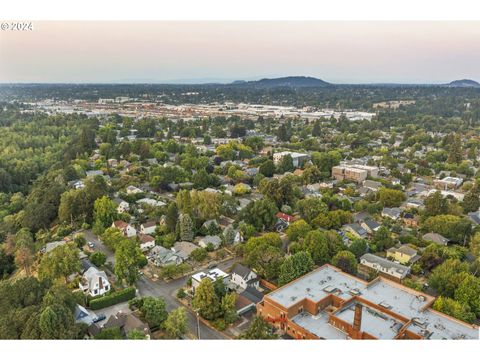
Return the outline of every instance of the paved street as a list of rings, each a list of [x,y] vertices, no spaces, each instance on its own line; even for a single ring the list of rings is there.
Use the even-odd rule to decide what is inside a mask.
[[[176,291],[186,283],[188,276],[167,282],[161,279],[153,281],[143,274],[136,283],[139,295],[143,297],[146,296],[161,297],[165,299],[168,311],[172,310],[183,305],[176,299]],[[83,232],[87,243],[91,241],[94,245],[94,251],[101,251],[107,255],[107,262],[114,264],[114,253],[102,243],[94,233],[90,229]],[[200,337],[203,339],[225,339],[224,335],[208,327],[200,321]],[[193,334],[197,335],[197,322],[196,315],[188,309],[187,315],[189,331]],[[234,259],[231,259],[219,264],[219,268],[227,272],[235,261]],[[207,266],[197,271],[206,271]]]
[[[141,296],[147,296],[160,297],[164,298],[167,304],[167,309],[170,311],[178,307],[183,305],[177,300],[176,295],[177,290],[184,285],[187,280],[187,276],[168,282],[166,282],[161,279],[154,281],[151,280],[145,276],[143,276],[137,281],[136,286]],[[201,339],[223,339],[227,338],[223,334],[208,327],[201,322],[200,323],[200,335]],[[197,322],[196,315],[187,308],[187,315],[189,331],[194,334],[197,334]],[[228,270],[236,260],[232,259],[218,265],[221,270]],[[205,270],[204,268],[197,271]]]

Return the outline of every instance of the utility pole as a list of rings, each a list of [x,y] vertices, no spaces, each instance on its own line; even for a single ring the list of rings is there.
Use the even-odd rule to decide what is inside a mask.
[[[197,309],[195,310],[197,321],[197,337],[199,341],[201,339],[200,334],[200,327],[199,314],[199,310]]]

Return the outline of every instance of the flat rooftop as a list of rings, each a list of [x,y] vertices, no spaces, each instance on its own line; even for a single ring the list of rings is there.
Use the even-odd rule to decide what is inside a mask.
[[[430,304],[434,301],[434,297],[419,292],[384,278],[380,277],[369,283],[343,272],[339,269],[330,265],[325,265],[263,297],[272,300],[287,309],[305,298],[317,302],[332,294],[346,301],[356,296],[379,306],[409,320],[415,320],[408,329],[427,338],[436,339],[479,339],[479,330],[475,327],[436,312],[429,308]],[[394,338],[401,322],[383,312],[369,308],[370,312],[364,309],[362,315],[362,330],[382,339]],[[314,315],[304,312],[291,319],[295,323],[322,338],[337,338],[335,334],[342,333],[328,323],[328,313],[322,311]],[[346,308],[340,310],[334,315],[353,324],[353,308],[349,310],[350,304],[346,304]],[[343,333],[341,338],[346,338]]]
[[[312,315],[307,312],[302,312],[291,319],[294,323],[309,331],[311,333],[321,338],[330,340],[335,339],[343,340],[347,339],[347,335],[332,325],[328,323],[329,314],[325,312],[321,312],[316,315]]]
[[[379,339],[394,339],[404,324],[400,321],[384,313],[372,308],[362,305],[361,331],[362,331],[374,336]],[[353,303],[340,311],[334,315],[352,325],[353,326],[355,310],[355,303]]]
[[[369,286],[367,291],[361,295],[361,297],[373,303],[377,304],[409,319],[419,315],[422,309],[435,299],[433,297],[426,295],[421,295],[399,284],[394,283],[381,278]]]
[[[338,269],[330,266],[323,266],[267,295],[267,296],[275,301],[279,304],[287,308],[291,306],[305,298],[317,302],[333,293],[337,296],[346,300],[352,297],[351,290],[363,292],[366,288],[367,283],[361,280],[342,272]]]
[[[428,309],[419,315],[418,320],[413,321],[407,328],[408,330],[421,335],[429,339],[453,339],[457,340],[464,339],[479,339],[479,330],[473,327],[468,327],[464,324],[454,319],[438,313],[430,309]],[[425,330],[429,332],[425,335]]]

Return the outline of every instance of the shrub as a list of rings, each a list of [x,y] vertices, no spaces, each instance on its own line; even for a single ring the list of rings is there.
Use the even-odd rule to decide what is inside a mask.
[[[136,288],[131,287],[115,292],[114,292],[100,298],[96,298],[91,300],[89,305],[91,310],[96,310],[117,304],[123,302],[127,301],[134,298],[136,293]]]
[[[226,323],[224,319],[222,318],[220,318],[212,322],[213,327],[220,331],[222,331],[226,329]]]
[[[181,299],[185,298],[187,294],[186,293],[184,289],[182,288],[180,288],[177,292],[177,296],[180,300]]]
[[[138,263],[138,267],[141,268],[145,267],[148,263],[148,261],[146,257],[147,256],[142,255],[139,260]]]
[[[211,252],[215,250],[214,245],[212,243],[208,243],[206,247],[206,250],[209,252]]]
[[[207,250],[203,248],[198,248],[194,250],[193,250],[191,254],[192,259],[197,262],[201,262],[205,260],[207,256]]]

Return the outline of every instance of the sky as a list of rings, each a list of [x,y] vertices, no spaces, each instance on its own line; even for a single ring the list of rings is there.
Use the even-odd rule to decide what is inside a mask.
[[[466,78],[480,81],[480,22],[340,22],[328,21],[306,22],[185,22],[175,21],[163,22],[75,21],[67,22],[35,21],[31,32],[0,31],[0,83],[23,82],[35,83],[76,82],[126,83],[137,82],[180,83],[229,82],[236,80],[252,80],[268,77],[295,76],[313,76],[332,83],[443,83]]]

